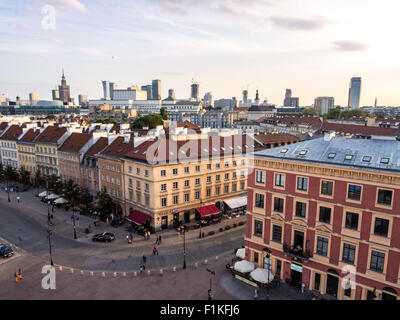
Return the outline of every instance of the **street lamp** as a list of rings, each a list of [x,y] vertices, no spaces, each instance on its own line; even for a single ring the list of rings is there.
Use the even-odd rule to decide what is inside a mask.
[[[52,267],[54,265],[52,257],[52,247],[51,240],[52,232],[50,228],[50,226],[54,226],[53,225],[51,221],[51,217],[49,207],[50,202],[51,201],[47,200],[48,217],[47,222],[47,229],[49,245],[50,263]],[[48,179],[46,179],[46,197],[48,197]]]
[[[74,235],[74,239],[77,239],[76,229],[75,222],[75,204],[74,202],[73,209],[73,225]]]
[[[184,238],[183,246],[184,244],[183,249],[183,269],[186,269],[186,253],[185,240],[185,236],[186,230],[187,229],[183,228],[183,237],[184,235],[183,240]]]
[[[211,295],[212,287],[212,276],[215,276],[215,271],[210,269],[206,269],[210,274],[210,287],[209,291]]]

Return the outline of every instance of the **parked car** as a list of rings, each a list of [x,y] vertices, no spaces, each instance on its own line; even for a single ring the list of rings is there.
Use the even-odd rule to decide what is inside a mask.
[[[14,254],[13,250],[9,247],[5,245],[1,244],[0,245],[0,256],[4,258],[7,258],[13,256]]]
[[[92,241],[99,241],[106,242],[110,242],[116,239],[113,233],[106,232],[102,232],[104,233],[94,235],[92,239]]]

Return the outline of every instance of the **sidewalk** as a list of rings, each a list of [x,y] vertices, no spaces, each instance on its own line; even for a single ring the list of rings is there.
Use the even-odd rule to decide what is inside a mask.
[[[145,252],[150,252],[151,248],[155,245],[156,236],[161,235],[163,251],[169,251],[168,248],[175,245],[181,245],[183,241],[183,236],[178,233],[175,229],[168,229],[151,235],[150,239],[146,240],[143,236],[133,233],[133,244],[128,244],[126,240],[127,230],[130,224],[127,220],[124,224],[117,227],[113,227],[101,221],[99,227],[94,227],[93,223],[94,219],[86,216],[80,215],[79,223],[76,223],[77,241],[85,243],[92,243],[91,239],[94,234],[105,232],[111,232],[115,234],[116,242],[120,248],[143,248]],[[246,220],[245,216],[240,216],[235,218],[229,219],[224,218],[220,223],[201,228],[201,232],[206,236],[199,240],[200,229],[189,230],[186,232],[185,239],[187,243],[195,242],[200,244],[209,241],[214,240],[218,241],[221,236],[226,236],[235,231],[243,230],[243,236],[245,232],[245,225],[238,226],[238,222]],[[11,202],[7,205],[20,210],[28,207],[32,210],[26,210],[26,214],[38,221],[42,226],[47,226],[47,204],[39,200],[41,199],[35,196],[38,194],[38,189],[32,189],[26,192],[14,192],[10,193]],[[54,225],[52,229],[56,234],[69,239],[73,238],[73,222],[71,218],[72,210],[68,211],[54,207],[54,213],[49,206],[49,210],[53,217],[52,221]],[[0,193],[0,199],[7,201],[7,194],[3,189]],[[224,229],[226,225],[230,225],[232,229],[219,232],[220,227]],[[91,233],[86,234],[84,230],[91,224]],[[209,231],[214,231],[216,235],[208,236]],[[20,203],[17,203],[17,195],[21,198]],[[233,224],[237,224],[237,228],[232,228]],[[39,193],[45,191],[40,188]]]

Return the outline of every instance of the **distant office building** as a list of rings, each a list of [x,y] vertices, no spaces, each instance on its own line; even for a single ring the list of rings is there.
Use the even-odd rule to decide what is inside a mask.
[[[103,91],[103,96],[105,100],[109,100],[111,99],[110,94],[110,85],[109,81],[102,81]]]
[[[31,105],[36,105],[39,99],[39,95],[36,93],[32,93],[34,92],[30,93],[29,94],[29,100]]]
[[[67,85],[66,79],[64,74],[64,70],[63,69],[61,84],[59,87],[60,100],[65,104],[67,104],[70,102],[72,102],[72,100],[70,96],[70,87],[71,86]]]
[[[161,100],[161,80],[157,80],[156,78],[156,80],[152,80],[152,99],[157,100]]]
[[[82,106],[87,106],[88,104],[88,100],[87,95],[81,94],[80,93],[78,97],[79,103],[79,105]]]
[[[292,90],[290,89],[286,89],[285,97],[284,102],[284,107],[289,107],[298,108],[299,106],[299,98],[297,97],[292,97]]]
[[[360,106],[361,86],[361,77],[354,77],[351,79],[349,91],[348,106],[350,109],[359,108]]]
[[[194,81],[191,85],[191,98],[195,100],[198,100],[199,98],[199,83],[195,82]]]
[[[52,100],[60,100],[60,96],[59,91],[58,89],[53,89],[52,92]]]
[[[315,110],[320,114],[318,115],[323,115],[328,114],[330,110],[334,108],[334,97],[318,97],[315,99],[314,106]]]
[[[173,89],[169,89],[168,92],[168,98],[176,99],[175,98],[175,93]]]
[[[114,98],[114,91],[118,90],[118,88],[117,84],[116,84],[112,82],[110,82],[109,85],[110,97],[112,101]]]
[[[204,106],[206,107],[210,106],[214,106],[214,102],[212,93],[211,92],[207,92],[204,97]]]
[[[143,85],[145,86],[141,86],[141,90],[142,90],[147,92],[147,100],[152,100],[153,95],[152,94],[152,85]]]
[[[243,103],[246,104],[248,100],[248,90],[243,90],[242,95],[243,93]]]
[[[237,107],[238,106],[238,102],[234,96],[232,99],[223,99],[215,100],[214,103],[214,107],[219,107],[227,109],[232,109]]]

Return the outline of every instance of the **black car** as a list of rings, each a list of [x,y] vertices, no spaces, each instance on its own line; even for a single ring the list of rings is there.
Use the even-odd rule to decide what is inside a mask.
[[[0,244],[0,256],[4,258],[7,258],[13,256],[14,252],[13,251],[10,247],[6,246],[7,245]]]
[[[110,242],[116,239],[113,233],[106,232],[102,232],[104,233],[94,235],[92,239],[94,241]]]

